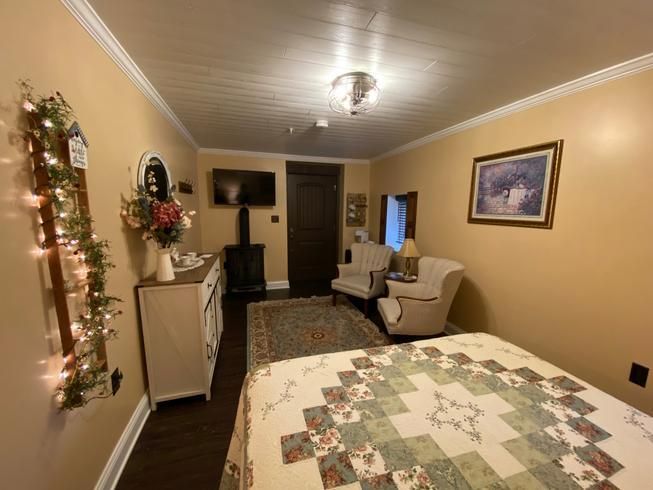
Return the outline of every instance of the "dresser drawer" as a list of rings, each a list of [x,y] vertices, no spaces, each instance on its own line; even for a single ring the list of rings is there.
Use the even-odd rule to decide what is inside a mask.
[[[213,290],[220,281],[220,261],[218,257],[212,266],[210,271],[201,285],[201,292],[203,305],[205,306],[209,300]],[[222,291],[218,291],[218,295],[220,295]]]

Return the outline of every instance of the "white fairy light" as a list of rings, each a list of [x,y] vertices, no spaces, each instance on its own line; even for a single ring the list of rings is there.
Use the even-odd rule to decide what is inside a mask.
[[[51,121],[47,119],[43,121],[43,125],[48,128],[51,128],[53,125]]]

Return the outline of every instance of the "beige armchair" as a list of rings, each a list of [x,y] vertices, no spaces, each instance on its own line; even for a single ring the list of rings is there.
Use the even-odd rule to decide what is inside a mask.
[[[378,308],[389,334],[416,335],[431,335],[439,333],[444,330],[449,310],[464,273],[464,266],[458,262],[442,258],[422,257],[419,261],[417,282],[411,283],[404,283],[393,281],[387,281],[390,296],[378,300]]]
[[[338,264],[339,277],[332,281],[331,286],[333,290],[333,305],[336,305],[336,296],[338,292],[364,299],[364,315],[368,317],[369,300],[383,294],[385,288],[384,276],[388,269],[393,251],[391,247],[383,245],[354,243],[351,247],[352,257],[352,263],[346,264]]]

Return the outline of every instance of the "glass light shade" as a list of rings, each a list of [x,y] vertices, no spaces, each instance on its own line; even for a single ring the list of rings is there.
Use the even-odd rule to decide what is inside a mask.
[[[351,72],[340,76],[334,80],[329,96],[329,105],[332,110],[339,113],[350,115],[356,115],[369,112],[377,106],[380,100],[380,91],[375,78],[370,75],[363,72]]]
[[[404,241],[400,250],[397,255],[404,258],[413,258],[422,257],[418,250],[415,243],[414,239],[410,238],[404,239]]]

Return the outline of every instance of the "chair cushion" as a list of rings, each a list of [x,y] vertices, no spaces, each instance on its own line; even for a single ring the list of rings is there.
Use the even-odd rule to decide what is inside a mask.
[[[369,298],[370,292],[370,278],[369,274],[356,274],[358,275],[353,275],[335,279],[331,282],[332,289],[348,294],[365,299]]]
[[[378,310],[382,317],[386,325],[395,325],[398,323],[398,319],[401,313],[401,309],[398,301],[394,299],[390,298],[381,298],[377,300]]]

